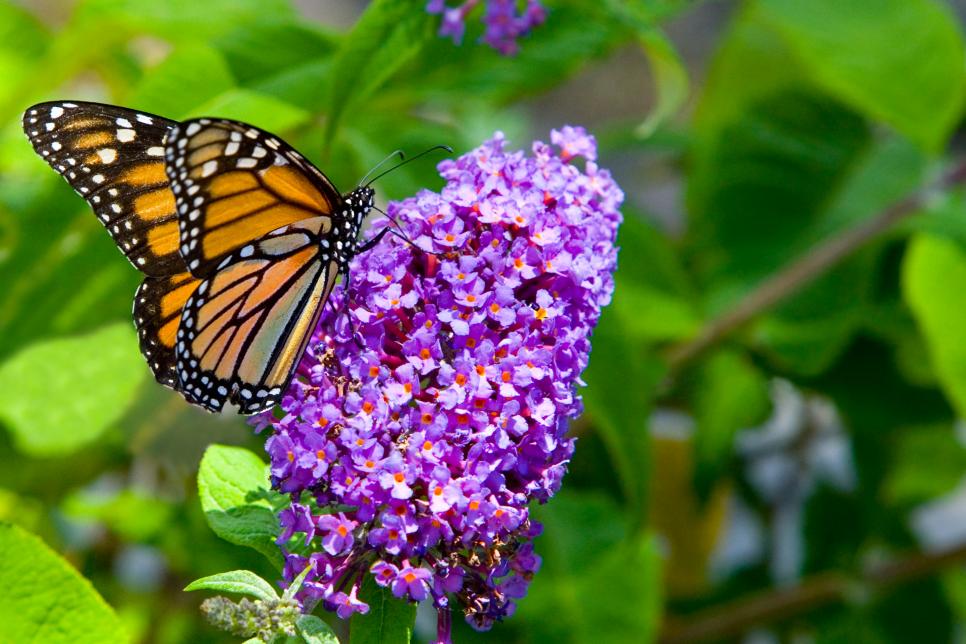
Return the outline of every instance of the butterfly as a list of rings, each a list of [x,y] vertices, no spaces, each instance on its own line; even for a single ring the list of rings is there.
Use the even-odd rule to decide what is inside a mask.
[[[373,206],[374,192],[370,181],[343,195],[321,171],[278,137],[248,124],[225,119],[199,118],[178,122],[148,113],[97,103],[59,101],[36,104],[25,111],[22,125],[35,151],[87,201],[126,257],[145,277],[134,297],[133,316],[142,352],[158,382],[179,391],[188,402],[216,412],[231,402],[243,414],[262,412],[278,403],[291,380],[338,276],[346,274],[351,257],[376,245],[389,227],[362,244],[359,240],[360,227]]]

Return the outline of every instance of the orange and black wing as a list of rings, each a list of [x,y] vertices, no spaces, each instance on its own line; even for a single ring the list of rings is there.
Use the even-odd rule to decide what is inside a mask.
[[[291,223],[324,216],[326,231],[331,228],[331,218],[343,205],[341,196],[326,177],[300,154],[278,138],[253,126],[233,121],[203,118],[180,123],[168,138],[166,148],[167,172],[177,201],[181,231],[181,254],[190,271],[197,276],[206,278],[227,255],[256,241],[270,232]]]
[[[315,328],[320,314],[338,275],[338,265],[319,242],[329,218],[317,217],[283,227],[226,256],[211,276],[202,282],[187,301],[177,334],[177,354],[178,387],[190,402],[218,412],[228,402],[239,405],[240,413],[251,414],[268,409],[279,402]]]
[[[141,351],[158,381],[165,386],[178,389],[175,346],[184,306],[189,297],[194,293],[200,281],[187,272],[183,272],[167,277],[146,277],[135,295],[133,309],[134,320],[138,333]]]
[[[23,117],[23,128],[36,152],[70,184],[89,203],[120,249],[136,268],[149,275],[162,276],[183,272],[186,268],[178,252],[179,240],[175,198],[164,170],[165,141],[176,122],[157,116],[115,106],[75,101],[60,101],[38,104],[28,108]]]

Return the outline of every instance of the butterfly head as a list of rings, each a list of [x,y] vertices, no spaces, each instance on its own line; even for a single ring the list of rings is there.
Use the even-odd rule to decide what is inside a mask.
[[[374,190],[367,186],[360,186],[349,193],[345,195],[345,202],[352,221],[358,228],[369,213],[374,205]]]

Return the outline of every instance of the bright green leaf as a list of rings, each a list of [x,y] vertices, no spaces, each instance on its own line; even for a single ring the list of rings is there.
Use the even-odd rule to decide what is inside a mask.
[[[206,450],[200,465],[198,476],[198,486],[202,507],[209,525],[218,536],[234,544],[248,546],[262,553],[281,570],[283,559],[275,540],[279,530],[274,508],[279,502],[279,495],[270,490],[267,467],[257,455],[243,448],[213,445]]]
[[[966,301],[950,294],[966,293],[966,251],[949,239],[920,234],[915,237],[908,248],[903,264],[902,284],[904,297],[911,309],[926,340],[932,362],[946,395],[961,416],[966,415],[966,324]]]
[[[237,570],[216,574],[195,580],[185,587],[184,591],[208,590],[249,595],[264,601],[270,601],[279,599],[278,593],[269,583],[253,572],[246,570]]]
[[[64,513],[74,518],[99,521],[112,531],[128,541],[142,542],[160,535],[169,524],[175,508],[172,503],[134,489],[124,489],[118,492],[105,495],[96,489],[75,491],[64,501],[63,508]]]
[[[190,110],[190,116],[217,116],[223,118],[236,119],[255,124],[262,129],[275,133],[285,131],[309,121],[310,114],[305,110],[270,96],[251,90],[241,88],[227,91]]]
[[[313,615],[303,615],[298,620],[296,625],[299,634],[307,644],[339,644],[338,638],[329,626],[319,618]]]
[[[779,0],[758,0],[757,8],[764,21],[779,31],[812,76],[825,88],[860,111],[890,124],[928,149],[936,150],[943,146],[953,127],[959,122],[964,99],[964,45],[951,11],[934,0]]]
[[[388,588],[384,588],[376,584],[372,575],[366,574],[358,597],[371,607],[366,615],[354,614],[350,621],[350,644],[407,644],[411,641],[416,613],[416,606],[396,598]]]
[[[187,44],[178,48],[157,66],[149,70],[128,99],[127,104],[150,112],[154,112],[171,119],[183,119],[200,105],[234,88],[236,83],[223,56],[213,48],[196,44]]]
[[[11,524],[0,524],[0,631],[0,642],[43,642],[47,644],[100,644],[127,642],[127,637],[116,615],[86,579],[38,538]]]
[[[118,323],[84,336],[39,342],[24,349],[0,365],[0,417],[12,433],[18,449],[32,455],[51,455],[68,453],[93,441],[122,416],[148,372],[138,349],[136,335],[129,323]]]

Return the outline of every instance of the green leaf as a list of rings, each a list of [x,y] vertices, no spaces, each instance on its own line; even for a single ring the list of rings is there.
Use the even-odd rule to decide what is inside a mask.
[[[908,507],[931,500],[952,492],[961,481],[966,470],[966,449],[958,438],[955,428],[948,424],[903,428],[897,437],[897,443],[894,449],[895,461],[890,469],[883,490],[885,498],[892,504],[902,504]]]
[[[639,125],[635,133],[642,138],[649,137],[659,127],[672,118],[684,104],[688,97],[690,83],[686,67],[670,40],[658,30],[649,30],[639,35],[641,46],[649,62],[654,83],[657,99],[646,119]]]
[[[339,644],[338,638],[329,626],[319,618],[313,615],[303,615],[298,620],[296,625],[299,634],[307,644]]]
[[[269,583],[253,572],[246,570],[236,570],[204,577],[196,580],[185,587],[184,591],[208,590],[249,595],[265,601],[277,600],[279,596],[275,589]]]
[[[390,78],[396,71],[417,54],[426,41],[434,37],[432,16],[409,0],[373,0],[347,36],[335,57],[331,73],[330,99],[326,135],[327,144],[333,140],[341,120],[348,107],[366,98]]]
[[[966,251],[949,239],[921,234],[916,236],[910,244],[903,263],[902,284],[904,298],[910,307],[928,346],[930,357],[943,389],[960,416],[966,415],[966,324],[966,302],[958,296],[966,287]]]
[[[51,644],[68,644],[126,642],[127,637],[117,616],[86,579],[38,538],[13,525],[0,524],[0,635],[0,642],[43,642]]]
[[[128,99],[127,104],[174,119],[185,119],[194,108],[234,88],[237,84],[222,54],[209,46],[190,43],[177,48],[157,66],[149,70]]]
[[[218,536],[232,543],[253,548],[267,557],[280,570],[285,562],[275,540],[279,530],[274,508],[282,504],[281,496],[269,489],[268,468],[257,455],[243,448],[213,445],[206,450],[200,465],[198,476],[198,486],[202,507],[209,525]]]
[[[540,572],[535,576],[526,599],[521,602],[515,618],[525,622],[535,641],[574,643],[592,642],[643,643],[656,641],[662,607],[662,565],[656,542],[652,536],[628,533],[619,509],[610,500],[600,496],[565,491],[546,505],[536,509],[536,514],[545,527],[544,532],[536,541],[536,548],[543,558]]]
[[[966,51],[951,10],[932,0],[808,0],[758,0],[757,8],[763,20],[781,34],[812,77],[826,89],[865,114],[888,123],[926,148],[934,151],[941,148],[961,116],[964,94],[963,62]]]
[[[747,360],[745,356],[736,351],[724,350],[716,353],[700,365],[695,390],[693,408],[696,425],[694,444],[696,456],[696,492],[706,500],[719,476],[729,465],[734,448],[734,437],[740,429],[748,428],[762,421],[770,408],[768,383],[764,374]]]
[[[366,574],[358,597],[371,607],[366,615],[353,614],[350,621],[350,644],[408,644],[412,637],[416,613],[416,606],[395,597],[390,590],[376,584],[372,575]]]
[[[79,519],[95,520],[100,522],[127,541],[143,542],[161,535],[170,523],[175,510],[173,503],[132,488],[109,494],[100,493],[96,488],[92,490],[77,490],[64,501],[63,510],[66,515]]]
[[[166,0],[162,2],[143,3],[138,0],[83,0],[76,11],[75,21],[90,24],[129,30],[138,33],[153,33],[173,40],[195,42],[218,37],[242,25],[257,24],[269,16],[277,20],[295,16],[295,12],[289,0],[208,0],[202,3],[191,0]]]
[[[250,122],[265,130],[275,133],[285,131],[309,121],[310,114],[305,110],[270,96],[254,91],[242,88],[227,91],[192,109],[188,115],[195,117],[214,115],[223,118],[235,119]]]
[[[593,348],[589,365],[583,377],[588,387],[582,392],[587,412],[606,447],[618,477],[627,506],[637,525],[644,525],[649,469],[650,440],[647,425],[653,394],[664,372],[664,365],[657,359],[652,348],[628,332],[617,315],[612,311],[605,313],[592,338]]]
[[[34,455],[52,455],[69,453],[95,440],[122,416],[148,372],[138,349],[136,335],[129,323],[118,323],[84,336],[39,342],[24,349],[0,365],[0,417],[12,433],[16,445],[21,451]]]

